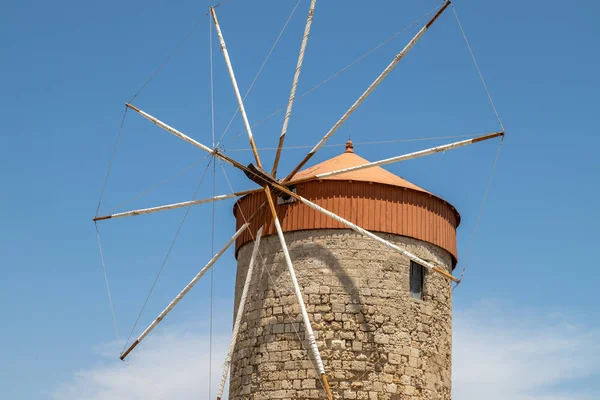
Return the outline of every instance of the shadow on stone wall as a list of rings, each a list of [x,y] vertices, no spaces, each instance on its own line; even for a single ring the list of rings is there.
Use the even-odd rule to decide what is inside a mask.
[[[328,268],[338,280],[338,287],[343,288],[343,293],[332,293],[335,294],[344,294],[350,296],[349,303],[362,307],[364,303],[355,280],[349,276],[332,250],[322,243],[330,235],[312,236],[316,240],[310,243],[293,243],[289,244],[290,256],[296,270],[305,304],[308,305],[308,295],[305,288],[316,281],[320,287],[325,285],[319,280],[320,276],[318,269]],[[282,256],[278,262],[274,262],[275,254],[268,254],[263,260],[260,280],[267,279],[271,289],[274,284],[278,284],[276,297],[295,296],[285,260]],[[302,357],[307,357],[314,363],[313,355],[310,350],[304,334],[304,327],[301,323],[296,326],[298,334],[301,339],[305,355]],[[320,267],[310,267],[314,272],[309,281],[302,272],[306,266],[299,269],[300,265],[311,260],[319,260]],[[300,320],[300,313],[293,313],[285,316],[288,324]],[[331,341],[327,339],[327,345],[320,349],[323,358],[327,358],[326,353],[331,350]],[[259,358],[265,355],[253,351],[251,364],[256,365]],[[263,309],[269,307],[264,297],[260,305]],[[332,311],[314,311],[323,315]],[[321,321],[321,324],[328,325],[332,322]],[[270,268],[270,277],[264,269]],[[316,333],[321,333],[319,329],[315,329]],[[332,330],[329,326],[324,330]],[[296,333],[287,331],[284,333]]]
[[[341,286],[345,288],[345,293],[351,297],[351,303],[363,306],[363,301],[360,295],[358,286],[356,286],[355,282],[344,270],[340,262],[335,256],[330,249],[318,242],[313,242],[308,245],[295,243],[289,246],[290,256],[296,270],[297,277],[299,276],[297,266],[297,261],[319,260],[325,262],[325,266],[331,270],[337,278]],[[282,274],[287,274],[287,266],[283,257],[277,264],[275,269],[271,271],[271,277],[275,283]],[[288,275],[287,280],[290,285],[284,288],[279,287],[279,294],[294,294],[291,279]],[[274,255],[271,254],[264,258],[265,264],[273,264],[273,259]],[[300,277],[300,285],[302,289],[306,286]],[[306,305],[307,299],[303,290],[304,301]],[[325,238],[330,235],[323,235],[318,238]],[[314,278],[318,278],[317,274]]]

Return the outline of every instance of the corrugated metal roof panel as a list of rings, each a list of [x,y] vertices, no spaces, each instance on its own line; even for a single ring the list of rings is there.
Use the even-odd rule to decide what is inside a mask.
[[[314,181],[298,184],[297,193],[332,212],[370,231],[395,234],[410,237],[437,245],[450,253],[457,262],[456,238],[456,230],[458,223],[455,213],[446,202],[425,192],[368,182],[323,182]],[[345,226],[299,202],[277,205],[276,209],[284,232],[319,229],[345,229]],[[257,193],[243,197],[237,202],[234,208],[238,228],[245,222],[241,215],[250,216],[265,200],[264,194]],[[251,225],[251,229],[240,236],[236,243],[236,250],[242,245],[252,240],[252,236],[260,226],[262,220],[266,221],[263,235],[276,234],[272,218],[269,214],[265,213],[266,218],[257,218]]]

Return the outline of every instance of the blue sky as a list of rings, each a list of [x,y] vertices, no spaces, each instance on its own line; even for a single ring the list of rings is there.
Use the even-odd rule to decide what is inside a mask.
[[[49,3],[24,1],[5,4],[0,19],[3,144],[0,148],[3,176],[0,298],[3,345],[0,380],[5,399],[143,398],[110,385],[132,372],[114,362],[117,352],[92,219],[126,102],[131,98],[177,44],[202,19],[197,29],[133,103],[204,143],[211,145],[209,26],[205,15],[209,1],[132,1],[124,3],[110,0],[98,3],[63,1]],[[594,17],[600,7],[592,1],[456,1],[456,7],[507,131],[507,135],[463,283],[455,293],[455,399],[480,398],[475,380],[503,389],[498,398],[591,399],[600,396],[598,350],[593,338],[600,328],[596,287],[599,276],[594,259],[597,238],[599,181],[597,107],[600,27]],[[486,133],[498,130],[496,121],[452,13],[447,11],[376,91],[330,141],[314,162],[338,155],[351,135],[358,155],[373,160],[441,144],[450,139],[374,145],[368,142]],[[190,200],[207,165],[204,161],[144,197],[119,205],[204,157],[200,151],[171,136],[130,112],[127,116],[101,210],[106,212]],[[318,3],[299,89],[302,94],[439,4],[436,0],[403,1]],[[127,336],[185,211],[181,210],[100,224],[121,339]],[[459,256],[463,262],[498,145],[495,141],[388,167],[391,171],[452,202],[463,215],[459,231]],[[419,28],[417,24],[359,63],[295,104],[286,146],[313,146]],[[246,91],[296,1],[233,1],[217,9],[241,90]],[[136,366],[171,397],[182,398],[197,390],[206,391],[206,380],[191,379],[180,393],[158,378],[162,369],[143,370],[143,357],[161,356],[160,350],[187,344],[190,368],[202,369],[208,331],[210,279],[204,279],[167,319]],[[193,208],[135,333],[156,315],[211,256],[211,206]],[[257,122],[286,103],[308,4],[303,1],[245,103],[251,122]],[[234,258],[229,251],[214,269],[214,376],[231,326]],[[214,45],[215,131],[219,138],[235,110],[235,101],[220,52]],[[247,163],[251,161],[241,123],[238,116],[225,136],[225,151]],[[215,248],[219,248],[235,230],[230,201],[216,205]],[[259,148],[275,147],[284,115],[279,114],[254,129]],[[210,166],[197,197],[211,196],[214,182],[218,194],[230,191],[219,167]],[[304,155],[307,148],[286,148],[280,170],[287,173]],[[235,191],[250,187],[242,174],[225,167]],[[275,152],[264,149],[261,154],[268,166]]]

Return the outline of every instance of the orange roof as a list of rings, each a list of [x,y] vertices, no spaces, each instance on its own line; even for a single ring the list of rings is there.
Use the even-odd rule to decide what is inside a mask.
[[[406,188],[430,194],[431,193],[380,167],[375,167],[363,169],[329,177],[321,178],[324,180],[346,180],[372,182]],[[346,151],[340,155],[309,168],[300,171],[294,176],[292,180],[299,180],[309,178],[315,175],[364,164],[371,162],[354,153],[352,141],[350,139],[346,144]]]

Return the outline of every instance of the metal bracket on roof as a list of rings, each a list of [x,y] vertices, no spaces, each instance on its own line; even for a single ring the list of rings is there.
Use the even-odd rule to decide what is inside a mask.
[[[285,200],[289,199],[290,196],[273,186],[273,184],[281,185],[275,178],[274,178],[263,170],[250,163],[247,168],[244,172],[249,179],[256,183],[260,186],[264,187],[268,186],[275,195],[284,199]]]

